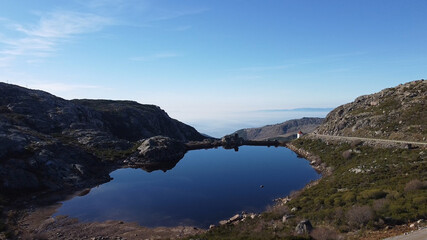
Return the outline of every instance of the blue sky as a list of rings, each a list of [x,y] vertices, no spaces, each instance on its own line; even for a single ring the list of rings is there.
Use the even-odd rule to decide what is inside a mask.
[[[425,16],[427,0],[383,0],[333,1],[301,0],[297,1],[227,0],[205,1],[193,0],[177,1],[151,0],[40,0],[3,0],[0,4],[0,81],[45,90],[67,99],[82,98],[125,99],[159,105],[173,117],[196,126],[199,130],[216,135],[225,133],[232,127],[248,127],[294,117],[289,115],[266,116],[261,110],[278,109],[335,107],[353,100],[360,95],[371,93],[406,82],[427,77],[427,22]],[[227,130],[218,126],[222,124],[228,125]]]

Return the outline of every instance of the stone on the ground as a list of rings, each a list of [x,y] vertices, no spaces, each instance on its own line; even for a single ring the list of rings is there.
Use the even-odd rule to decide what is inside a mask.
[[[311,222],[308,220],[306,219],[302,221],[296,226],[295,231],[298,234],[306,234],[310,233],[310,232],[313,228]]]
[[[287,214],[282,217],[282,222],[284,223],[288,221],[290,219],[295,217],[295,215]]]
[[[228,220],[231,222],[233,222],[241,219],[242,218],[240,214],[237,214],[235,215]]]

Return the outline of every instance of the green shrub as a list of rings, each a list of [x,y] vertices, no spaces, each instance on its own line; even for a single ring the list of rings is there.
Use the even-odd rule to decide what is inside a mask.
[[[344,193],[342,197],[343,201],[345,201],[347,203],[352,203],[356,201],[356,194],[352,192],[348,192]]]
[[[320,197],[314,199],[314,204],[317,205],[323,205],[324,203],[324,199]]]
[[[423,196],[419,196],[421,197],[416,197],[412,199],[413,204],[421,205],[425,205],[423,206],[427,205],[427,197]]]
[[[394,200],[400,198],[402,194],[398,193],[400,192],[394,191],[389,191],[389,192],[386,197],[386,198],[390,200]]]
[[[385,191],[378,189],[370,189],[368,190],[364,190],[366,191],[361,192],[360,196],[365,199],[378,199],[386,197],[387,193]]]

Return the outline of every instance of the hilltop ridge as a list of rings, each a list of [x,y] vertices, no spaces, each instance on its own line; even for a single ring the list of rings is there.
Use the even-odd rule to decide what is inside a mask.
[[[395,87],[385,89],[377,93],[361,96],[357,98],[353,102],[342,105],[336,108],[328,114],[324,123],[314,132],[318,134],[341,136],[379,138],[396,140],[419,141],[426,141],[427,131],[427,80],[412,81]]]
[[[286,121],[285,122],[261,127],[257,128],[248,128],[239,130],[234,133],[236,133],[245,140],[273,140],[277,139],[284,140],[290,140],[295,139],[298,131],[301,131],[305,133],[309,133],[315,130],[324,120],[324,118],[311,118],[306,117],[299,119],[294,119]]]

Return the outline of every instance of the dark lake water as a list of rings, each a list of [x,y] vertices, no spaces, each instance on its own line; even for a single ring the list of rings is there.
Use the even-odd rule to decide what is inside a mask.
[[[55,215],[68,215],[83,221],[121,220],[136,222],[147,227],[189,225],[205,228],[212,224],[217,224],[219,220],[227,219],[235,214],[243,211],[250,212],[261,212],[269,205],[273,204],[273,199],[285,196],[294,190],[301,189],[309,182],[320,177],[306,160],[299,158],[289,149],[282,147],[257,147],[243,146],[237,152],[220,148],[216,149],[189,151],[184,157],[174,168],[166,172],[159,171],[147,172],[140,169],[119,169],[110,174],[115,179],[91,190],[89,194],[81,197],[76,197],[63,203]]]

